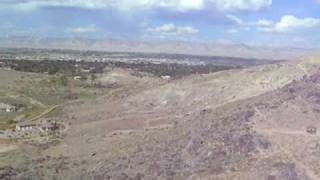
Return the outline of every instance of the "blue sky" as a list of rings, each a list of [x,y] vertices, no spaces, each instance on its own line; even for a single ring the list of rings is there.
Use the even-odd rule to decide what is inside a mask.
[[[233,43],[243,43],[251,45],[286,46],[320,48],[320,0],[0,0],[0,37],[29,36],[35,37],[66,38],[73,37],[103,39],[107,38],[141,40],[178,40],[204,42]]]

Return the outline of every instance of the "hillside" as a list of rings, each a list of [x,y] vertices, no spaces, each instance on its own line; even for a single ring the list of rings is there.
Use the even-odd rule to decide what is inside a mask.
[[[72,179],[228,179],[288,179],[305,179],[316,180],[320,178],[319,159],[319,138],[318,134],[320,110],[319,100],[320,58],[310,57],[301,60],[241,69],[223,71],[205,75],[194,75],[171,81],[155,80],[153,76],[138,78],[124,70],[114,69],[104,76],[99,77],[101,83],[118,83],[122,88],[113,90],[108,93],[93,99],[74,101],[63,105],[61,120],[67,125],[59,142],[38,146],[27,143],[15,144],[21,149],[14,154],[23,156],[37,148],[39,152],[23,160],[27,167],[17,163],[0,171],[3,177],[22,179],[26,177],[41,177],[41,179],[63,178]],[[8,157],[15,155],[9,153]],[[41,162],[36,164],[30,162]]]
[[[295,62],[257,67],[245,70],[233,70],[207,75],[190,77],[126,96],[119,100],[107,102],[101,99],[66,110],[73,117],[71,129],[66,135],[65,142],[56,148],[61,149],[63,155],[79,162],[83,161],[87,164],[72,168],[78,169],[85,168],[89,169],[80,173],[79,177],[88,177],[118,179],[138,178],[147,179],[153,178],[164,179],[254,179],[262,177],[266,179],[318,179],[317,156],[311,154],[316,151],[318,137],[306,132],[307,126],[319,126],[315,122],[319,112],[315,110],[316,104],[305,104],[313,99],[307,91],[315,92],[311,96],[317,96],[317,74],[320,64],[317,58],[310,58]],[[90,106],[90,111],[84,110]],[[298,148],[303,144],[304,149]],[[307,152],[304,148],[311,148]],[[293,109],[303,109],[298,111]],[[307,154],[309,158],[304,158]]]

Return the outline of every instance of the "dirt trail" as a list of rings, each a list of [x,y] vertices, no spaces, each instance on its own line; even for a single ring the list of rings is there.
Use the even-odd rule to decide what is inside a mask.
[[[308,70],[300,64],[299,64],[296,66],[304,72],[302,73],[304,73],[309,76],[310,74]]]
[[[298,130],[283,129],[279,128],[275,129],[269,129],[255,128],[255,130],[259,133],[272,135],[274,134],[283,135],[300,136],[308,137],[313,138],[319,138],[320,136],[319,134],[310,134],[304,131]]]
[[[43,112],[39,115],[29,120],[31,121],[35,121],[39,119],[53,111],[60,106],[58,105],[54,105],[56,106],[53,106],[45,111]]]

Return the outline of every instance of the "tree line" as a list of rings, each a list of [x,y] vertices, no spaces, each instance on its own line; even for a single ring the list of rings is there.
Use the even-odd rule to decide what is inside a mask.
[[[107,67],[112,69],[115,68],[121,68],[128,69],[132,70],[136,72],[143,72],[152,74],[156,76],[170,76],[173,78],[180,78],[192,74],[206,74],[219,71],[236,68],[238,67],[222,66],[214,65],[210,64],[204,65],[192,65],[172,63],[164,63],[158,64],[147,62],[130,63],[128,62],[120,62],[114,61],[102,62],[94,61],[96,62],[80,61],[81,62],[73,61],[49,60],[41,60],[43,61],[35,60],[1,60],[3,66],[8,67],[17,71],[31,72],[38,73],[58,74],[71,75],[80,75],[84,73],[90,74],[94,74],[103,73]]]

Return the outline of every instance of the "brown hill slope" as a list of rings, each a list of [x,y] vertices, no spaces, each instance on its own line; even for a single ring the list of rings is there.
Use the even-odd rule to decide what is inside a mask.
[[[70,127],[61,143],[47,149],[43,152],[44,156],[57,156],[66,158],[54,163],[63,165],[58,174],[54,172],[53,165],[48,162],[46,168],[39,168],[39,172],[51,171],[45,174],[46,179],[56,178],[79,179],[222,179],[289,179],[319,179],[319,137],[315,131],[320,128],[318,120],[320,113],[319,99],[320,59],[313,57],[301,61],[257,67],[251,69],[226,71],[208,75],[196,75],[166,84],[155,84],[147,89],[137,89],[128,94],[124,91],[92,101],[66,107],[64,118]],[[28,177],[32,172],[31,167],[26,169],[21,173],[21,177]]]

